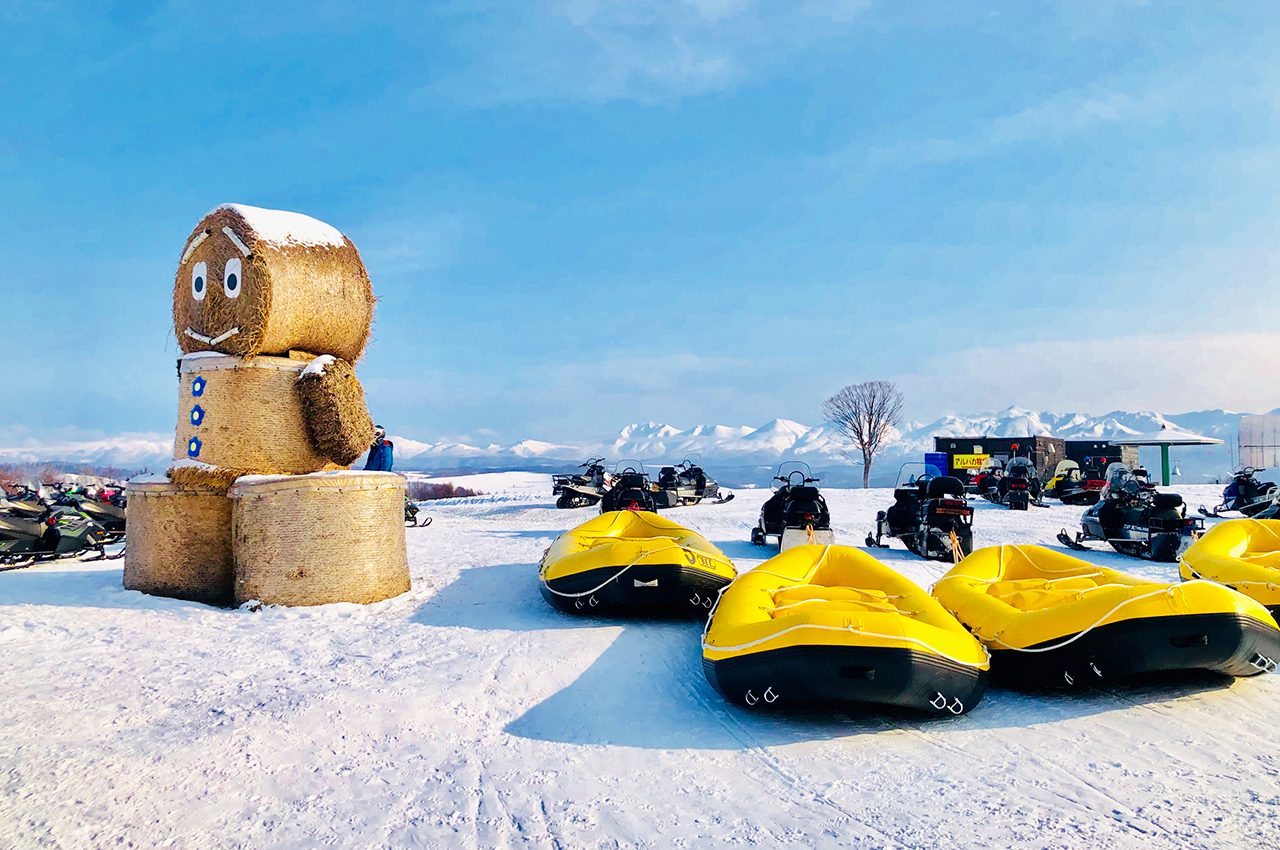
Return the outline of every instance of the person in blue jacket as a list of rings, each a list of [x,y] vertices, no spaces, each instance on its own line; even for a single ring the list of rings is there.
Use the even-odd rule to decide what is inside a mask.
[[[369,471],[392,471],[393,463],[393,443],[386,439],[386,431],[381,425],[375,425],[375,439],[369,450],[364,470]]]

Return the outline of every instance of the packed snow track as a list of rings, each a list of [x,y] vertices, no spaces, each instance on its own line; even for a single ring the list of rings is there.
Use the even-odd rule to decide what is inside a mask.
[[[703,847],[715,845],[849,847],[1259,848],[1280,846],[1280,676],[1240,680],[1194,676],[1075,694],[1028,695],[994,688],[968,716],[938,718],[876,708],[769,713],[733,708],[711,689],[700,670],[699,623],[580,619],[554,611],[537,593],[537,562],[558,533],[594,515],[596,509],[554,510],[549,476],[514,473],[463,482],[493,495],[423,505],[434,524],[408,530],[412,592],[379,605],[226,611],[122,590],[120,562],[56,563],[0,574],[0,847],[312,848],[317,847]],[[746,541],[766,492],[739,489],[734,503],[675,509],[666,515],[710,538],[743,570],[768,555]],[[1078,530],[1081,509],[1059,506],[1016,513],[976,500],[975,545],[1055,542],[1058,529]],[[860,545],[891,491],[826,490],[838,544]],[[870,550],[926,588],[946,567],[914,558],[894,540],[890,550]],[[1131,560],[1096,547],[1082,557],[1151,578],[1176,581],[1176,566]],[[1220,487],[1182,487],[1188,504],[1214,503]]]

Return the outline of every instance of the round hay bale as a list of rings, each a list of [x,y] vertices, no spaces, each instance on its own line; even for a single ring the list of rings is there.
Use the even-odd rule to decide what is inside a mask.
[[[126,483],[129,506],[129,523],[123,573],[124,588],[154,595],[185,599],[215,605],[229,605],[234,599],[234,569],[232,539],[232,503],[226,496],[180,486],[167,481],[139,481]]]
[[[355,245],[335,228],[305,215],[228,203],[213,210],[200,221],[185,245],[176,276],[173,304],[175,334],[184,353],[208,350],[248,357],[260,354],[283,354],[292,349],[334,355],[353,363],[359,359],[368,341],[375,301],[368,275]]]
[[[369,448],[374,439],[374,424],[368,412],[362,387],[348,362],[323,354],[304,369],[296,384],[310,438],[320,453],[339,465],[348,466]]]
[[[340,602],[371,603],[405,593],[410,586],[405,543],[404,508],[405,479],[393,473],[340,471],[294,476],[251,476],[237,481],[230,491],[233,508],[233,551],[235,563],[235,597],[238,603],[253,599],[269,604],[304,606]]]
[[[210,353],[198,353],[182,357],[179,363],[179,418],[175,436],[174,465],[168,475],[175,483],[204,487],[225,493],[235,479],[248,474],[300,474],[335,468],[333,463],[318,451],[310,436],[296,380],[309,361],[265,356],[248,359]]]

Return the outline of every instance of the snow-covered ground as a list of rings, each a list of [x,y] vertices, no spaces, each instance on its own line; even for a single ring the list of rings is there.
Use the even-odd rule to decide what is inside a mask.
[[[698,623],[577,619],[550,609],[537,592],[536,563],[555,535],[595,514],[552,509],[548,476],[451,480],[492,494],[426,505],[432,526],[408,530],[412,591],[380,605],[225,611],[122,590],[119,562],[60,564],[0,573],[0,847],[589,847],[755,845],[890,847],[1280,847],[1279,676],[1234,681],[1196,677],[1068,695],[1026,695],[994,688],[970,715],[941,719],[873,708],[762,713],[729,706],[707,685],[700,668]],[[707,535],[744,569],[763,560],[746,536],[766,492],[743,490],[731,504],[680,509],[667,515]],[[1059,527],[1077,528],[1080,509],[1057,506],[1018,514],[978,501],[975,544],[1050,543]],[[889,491],[828,491],[839,543],[860,544]],[[944,570],[896,548],[875,553],[925,586]],[[1089,559],[1153,578],[1175,581],[1176,569],[1099,551]],[[1190,504],[1213,503],[1220,487],[1182,487]]]

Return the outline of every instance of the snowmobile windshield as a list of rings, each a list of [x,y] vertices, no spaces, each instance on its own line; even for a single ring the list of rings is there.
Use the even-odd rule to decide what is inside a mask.
[[[1033,465],[1029,459],[1023,458],[1014,458],[1010,462],[1006,471],[1007,476],[1022,478],[1031,478],[1035,477],[1035,470]]]
[[[807,480],[814,478],[812,471],[807,463],[798,461],[790,461],[780,464],[772,485],[775,490],[785,482],[792,485],[802,485]]]
[[[918,481],[923,478],[930,477],[925,464],[921,463],[910,462],[903,464],[900,468],[895,484],[895,489],[899,489],[916,486]]]
[[[1054,476],[1070,477],[1072,472],[1078,473],[1080,469],[1079,465],[1075,461],[1067,460],[1063,460],[1058,463],[1055,469]]]
[[[996,470],[1004,470],[1004,464],[1000,459],[992,457],[987,457],[983,462],[979,472],[982,473],[989,473]]]
[[[1106,470],[1105,484],[1103,494],[1104,498],[1123,491],[1125,483],[1130,477],[1130,471],[1127,466],[1122,463],[1111,463]]]
[[[614,472],[615,477],[625,474],[632,473],[645,474],[645,467],[639,460],[631,459],[619,460],[615,465]]]

